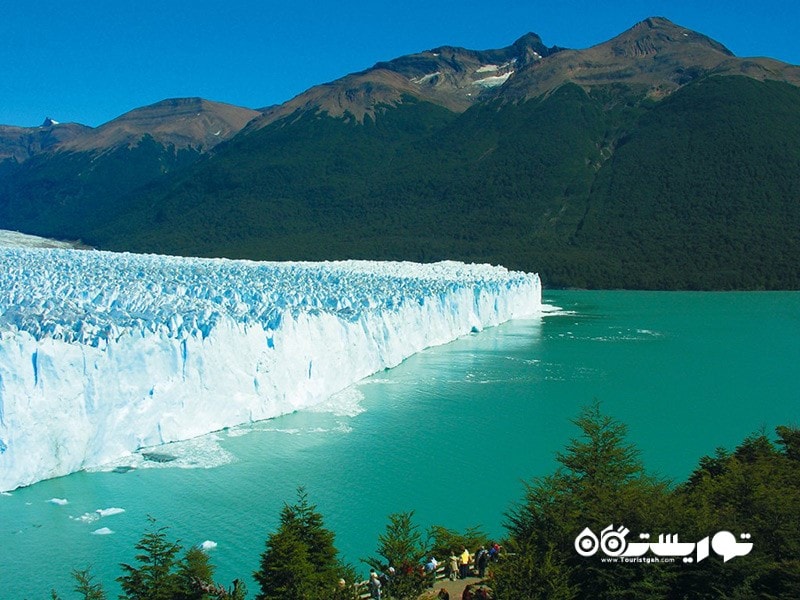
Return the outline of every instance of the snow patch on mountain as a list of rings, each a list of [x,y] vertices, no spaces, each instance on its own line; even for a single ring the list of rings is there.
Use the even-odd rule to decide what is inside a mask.
[[[510,71],[504,74],[495,76],[491,76],[477,80],[473,82],[474,85],[478,85],[487,88],[496,87],[501,85],[506,82],[513,73],[513,71]]]
[[[422,84],[427,82],[436,77],[441,76],[441,71],[435,71],[437,72],[427,74],[416,78],[412,78],[410,81],[417,84]]]

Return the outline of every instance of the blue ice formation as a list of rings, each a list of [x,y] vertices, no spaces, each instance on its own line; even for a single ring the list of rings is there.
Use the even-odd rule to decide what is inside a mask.
[[[292,262],[281,263],[172,257],[63,249],[0,248],[0,477],[0,491],[114,461],[142,447],[186,439],[242,423],[265,419],[315,405],[368,375],[393,366],[418,351],[507,320],[537,313],[541,306],[540,277],[495,266],[444,262],[432,264],[356,261],[312,263]]]

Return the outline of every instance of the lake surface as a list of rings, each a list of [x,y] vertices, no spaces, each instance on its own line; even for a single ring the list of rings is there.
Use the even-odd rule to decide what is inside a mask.
[[[102,472],[74,474],[0,496],[0,589],[2,598],[45,599],[55,587],[65,600],[73,597],[70,569],[90,566],[113,599],[118,593],[119,562],[133,562],[134,548],[151,515],[186,547],[211,539],[218,546],[210,551],[219,582],[227,584],[235,577],[246,578],[252,598],[258,590],[250,578],[284,502],[293,502],[301,484],[337,535],[337,548],[361,572],[367,571],[359,559],[372,555],[389,513],[412,510],[421,529],[436,524],[459,530],[478,524],[491,536],[502,537],[503,512],[523,496],[523,481],[553,472],[556,455],[578,432],[570,420],[596,398],[606,413],[625,423],[647,469],[679,482],[694,469],[700,457],[720,446],[732,449],[749,434],[784,424],[800,425],[800,293],[683,293],[552,291],[543,300],[563,310],[539,319],[512,322],[415,355],[396,368],[378,374],[344,392],[319,411],[295,414],[158,450],[179,457],[171,463],[147,463],[127,473]]]

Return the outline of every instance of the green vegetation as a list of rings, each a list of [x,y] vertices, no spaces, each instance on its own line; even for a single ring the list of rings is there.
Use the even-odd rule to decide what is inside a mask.
[[[750,598],[800,598],[800,428],[778,426],[774,442],[761,432],[748,437],[732,452],[718,448],[714,456],[703,457],[687,481],[675,486],[647,474],[635,448],[625,440],[627,427],[602,413],[597,402],[583,410],[574,422],[580,432],[557,457],[560,466],[554,473],[528,483],[524,498],[506,513],[507,536],[499,559],[490,564],[486,581],[493,589],[497,600],[657,598],[683,599]],[[321,599],[352,600],[358,597],[355,570],[338,562],[333,533],[324,527],[323,520],[300,487],[296,504],[283,506],[277,531],[269,535],[259,569],[254,575],[260,589],[256,599],[309,600]],[[239,579],[228,589],[213,583],[213,568],[204,552],[191,548],[180,561],[181,546],[166,539],[166,529],[151,526],[137,545],[136,565],[123,565],[121,600],[245,599],[247,593]],[[383,587],[383,598],[415,600],[428,583],[420,567],[431,553],[442,559],[461,546],[474,550],[488,541],[477,528],[460,534],[437,525],[431,528],[425,541],[409,512],[389,514],[386,531],[378,536],[377,556],[363,561],[384,575],[395,569]],[[682,542],[692,542],[691,561],[661,560],[650,552],[644,561],[618,559],[640,533],[650,533],[650,544],[658,534],[679,534]],[[752,548],[724,559],[713,539],[717,533],[748,534]],[[74,571],[75,591],[82,600],[104,600],[104,591],[88,570]],[[595,536],[594,546],[580,553],[576,544],[587,527]],[[701,558],[699,541],[711,538],[711,551]],[[627,528],[630,532],[604,538],[602,532],[612,526],[612,533]]]
[[[530,483],[524,501],[508,512],[508,550],[513,553],[494,570],[494,583],[498,599],[592,598],[791,598],[800,595],[800,565],[796,535],[800,528],[800,451],[800,429],[779,426],[775,444],[762,433],[748,438],[732,453],[719,449],[714,457],[703,457],[688,481],[674,488],[645,474],[636,449],[625,442],[625,426],[604,415],[596,404],[584,410],[575,422],[582,433],[558,457],[561,467],[552,475]],[[709,557],[697,562],[603,562],[603,552],[586,558],[577,553],[574,542],[586,526],[597,534],[610,525],[627,527],[632,537],[639,533],[680,534],[680,540],[696,542],[722,531],[750,534],[754,544],[751,553],[727,562],[712,552]]]
[[[586,90],[569,83],[543,97],[517,102],[482,102],[461,114],[409,97],[397,106],[378,106],[374,119],[332,118],[324,113],[299,112],[259,130],[246,131],[206,155],[162,147],[146,137],[139,145],[102,155],[71,153],[38,156],[20,165],[0,165],[0,226],[44,235],[83,240],[106,249],[283,260],[290,259],[324,260],[344,258],[477,261],[540,272],[548,286],[560,287],[679,289],[800,289],[800,88],[784,83],[714,75],[698,78],[659,102],[644,98],[643,92],[615,83]]]
[[[130,193],[162,178],[170,172],[183,170],[199,158],[201,152],[191,149],[176,150],[174,146],[164,147],[149,136],[145,136],[133,147],[121,147],[110,151],[72,152],[60,152],[53,154],[40,154],[18,165],[7,160],[0,169],[0,222],[3,228],[34,231],[43,236],[76,239],[103,225],[109,218],[125,211]]]
[[[426,580],[419,566],[425,562],[427,550],[418,527],[413,522],[413,512],[389,514],[386,531],[378,537],[377,557],[364,561],[377,573],[388,573],[391,567],[395,572],[387,582],[386,588],[381,594],[400,600],[416,600],[426,587]]]
[[[800,138],[800,121],[796,113],[800,91],[787,85],[741,78],[713,77],[687,86],[641,116],[636,130],[621,139],[613,156],[599,172],[584,218],[572,241],[576,247],[596,249],[600,263],[607,265],[608,275],[625,288],[637,284],[652,288],[721,289],[800,288],[800,272],[793,266],[800,255],[800,236],[796,225],[800,224],[800,147],[787,141]],[[591,264],[586,265],[585,277],[591,279]]]
[[[177,559],[183,548],[178,543],[167,539],[167,527],[157,527],[155,519],[148,516],[149,527],[135,547],[138,552],[135,564],[121,564],[124,574],[117,579],[122,589],[121,600],[244,600],[247,594],[245,585],[239,580],[235,580],[231,588],[227,589],[213,582],[213,568],[206,553],[197,548],[190,548],[184,555],[183,559]],[[73,589],[81,600],[105,600],[107,596],[101,584],[95,582],[91,570],[72,570],[76,584]],[[52,600],[61,600],[57,592],[52,591]]]
[[[299,488],[297,502],[292,505],[285,505],[280,516],[280,524],[277,531],[268,537],[265,550],[261,556],[260,569],[253,574],[260,587],[260,593],[256,595],[256,600],[344,600],[353,597],[352,588],[354,580],[351,569],[339,563],[334,545],[334,534],[324,527],[322,515],[316,511],[316,507],[309,504],[305,489]],[[339,588],[339,579],[350,580],[350,587]]]

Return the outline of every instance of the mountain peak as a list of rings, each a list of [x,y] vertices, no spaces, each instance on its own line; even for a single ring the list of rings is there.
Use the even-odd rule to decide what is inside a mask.
[[[689,51],[693,48],[701,51],[710,50],[730,57],[734,56],[732,52],[720,43],[704,35],[678,25],[663,17],[650,17],[637,23],[628,30],[606,43],[612,45],[616,55],[632,58],[640,58],[662,53],[666,51],[671,53]]]
[[[678,25],[663,17],[649,17],[610,40],[582,50],[551,49],[543,61],[530,63],[520,70],[504,89],[507,98],[531,98],[545,94],[568,82],[574,83],[586,89],[615,83],[622,83],[656,98],[664,96],[693,80],[713,72],[733,72],[742,68],[741,62],[725,46],[706,36]],[[757,73],[763,78],[769,77],[765,66]],[[773,68],[771,73],[777,73],[777,79],[782,77],[780,68]],[[755,70],[760,65],[754,65],[748,72]]]
[[[515,41],[511,46],[516,49],[528,47],[537,47],[542,45],[542,41],[540,36],[532,32],[528,32]]]
[[[438,105],[455,112],[462,112],[483,98],[492,97],[519,70],[560,50],[546,47],[536,33],[526,33],[509,47],[485,50],[474,50],[447,45],[377,63],[371,68],[310,89],[278,107],[265,111],[263,116],[250,125],[250,129],[258,129],[297,111],[324,112],[333,117],[353,117],[361,123],[366,115],[374,117],[381,107],[402,104],[407,96]]]
[[[47,127],[51,127],[60,123],[48,116],[44,120],[44,121],[40,127],[46,128]]]
[[[197,147],[208,149],[236,134],[250,120],[260,115],[258,111],[195,97],[183,98],[170,98],[132,110],[95,129],[90,134],[70,142],[66,147],[72,150],[90,150],[137,144],[146,133],[164,145],[173,144],[176,148]]]

